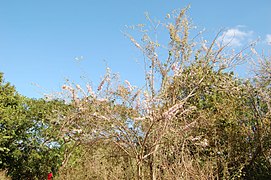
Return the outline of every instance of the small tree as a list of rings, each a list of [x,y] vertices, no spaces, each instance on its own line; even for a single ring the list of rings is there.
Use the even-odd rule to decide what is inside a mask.
[[[3,81],[3,74],[0,74],[0,130],[0,168],[7,171],[7,174],[13,179],[43,179],[51,167],[55,172],[61,163],[62,155],[61,149],[62,145],[61,142],[56,135],[56,131],[52,131],[51,121],[60,119],[60,116],[65,113],[61,113],[66,106],[61,102],[57,101],[50,101],[29,99],[20,95],[16,92],[15,87]]]

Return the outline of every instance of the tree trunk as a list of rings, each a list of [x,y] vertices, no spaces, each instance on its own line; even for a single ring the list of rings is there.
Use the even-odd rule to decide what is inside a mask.
[[[137,166],[137,179],[139,180],[143,180],[142,167],[142,161],[139,160]]]
[[[157,178],[157,173],[156,175],[157,170],[156,166],[157,168],[156,161],[156,156],[159,146],[160,145],[156,145],[155,148],[154,153],[152,155],[152,180],[156,180]]]

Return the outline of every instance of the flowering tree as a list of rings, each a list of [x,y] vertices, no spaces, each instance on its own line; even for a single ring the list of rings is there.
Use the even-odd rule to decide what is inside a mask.
[[[217,179],[223,178],[230,179],[250,176],[250,170],[262,169],[261,177],[268,176],[270,165],[268,161],[269,156],[269,138],[270,100],[265,100],[270,89],[255,85],[251,82],[236,78],[230,69],[246,60],[245,49],[237,53],[230,53],[225,45],[221,44],[218,40],[219,32],[212,42],[199,40],[201,35],[200,33],[191,38],[189,33],[193,27],[187,17],[185,8],[179,12],[175,11],[171,15],[167,15],[168,23],[155,22],[147,15],[149,26],[142,25],[134,26],[142,35],[139,40],[128,33],[124,33],[143,54],[145,70],[145,85],[139,88],[132,85],[127,81],[120,83],[117,75],[111,73],[109,68],[97,89],[87,84],[85,88],[69,83],[62,87],[67,101],[73,108],[60,124],[63,138],[72,145],[65,153],[61,174],[64,179],[71,175],[71,171],[76,172],[75,168],[80,167],[76,176],[100,179],[104,178],[123,179]],[[169,43],[165,45],[160,44],[157,33],[160,27],[167,28],[169,35]],[[267,75],[270,80],[268,71],[263,71],[260,82]],[[84,171],[84,167],[88,168],[89,174]],[[265,162],[259,166],[258,162]],[[84,153],[82,159],[78,158]]]

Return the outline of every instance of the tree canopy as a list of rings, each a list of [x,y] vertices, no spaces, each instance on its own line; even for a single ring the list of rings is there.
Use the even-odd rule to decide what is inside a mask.
[[[10,83],[5,83],[3,79],[3,73],[0,76],[0,123],[1,132],[0,130],[0,169],[7,170],[7,174],[14,179],[43,179],[50,170],[56,172],[61,163],[61,157],[63,144],[58,136],[56,129],[51,127],[51,122],[62,119],[58,117],[64,114],[65,105],[61,102],[56,100],[52,101],[46,101],[42,99],[39,100],[26,98],[18,94],[14,86],[10,85]]]

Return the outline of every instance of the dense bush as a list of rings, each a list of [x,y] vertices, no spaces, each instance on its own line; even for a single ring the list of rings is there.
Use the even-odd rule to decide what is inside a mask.
[[[46,177],[48,171],[52,170],[56,172],[57,168],[61,165],[62,154],[62,144],[56,130],[56,126],[52,129],[51,122],[61,119],[59,116],[63,114],[65,108],[63,102],[57,101],[50,101],[30,99],[22,96],[16,92],[15,87],[3,81],[3,73],[0,76],[0,129],[0,167],[2,170],[6,170],[8,176],[10,176],[14,179],[42,179]]]

